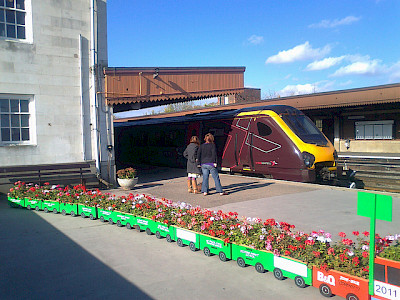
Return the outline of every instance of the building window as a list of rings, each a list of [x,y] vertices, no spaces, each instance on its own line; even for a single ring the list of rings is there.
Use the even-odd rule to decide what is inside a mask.
[[[4,145],[15,144],[31,144],[32,140],[32,122],[30,105],[31,107],[31,99],[27,97],[4,96],[0,95],[0,120],[1,124],[0,139],[0,144]]]
[[[361,139],[393,139],[393,128],[394,120],[385,120],[383,121],[369,121],[355,122],[356,139],[360,140]]]
[[[26,39],[26,13],[25,0],[0,0],[0,37],[15,39]]]

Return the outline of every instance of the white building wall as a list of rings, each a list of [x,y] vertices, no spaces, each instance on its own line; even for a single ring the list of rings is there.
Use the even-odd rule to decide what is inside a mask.
[[[27,39],[23,41],[0,37],[0,95],[32,95],[34,108],[31,112],[31,140],[28,145],[0,145],[0,166],[67,163],[94,159],[100,161],[99,166],[106,164],[114,165],[106,150],[109,142],[107,136],[109,126],[106,126],[106,109],[96,110],[102,105],[97,101],[104,101],[100,89],[102,84],[92,84],[91,76],[95,73],[101,76],[103,67],[107,65],[107,43],[106,0],[25,0],[27,9],[27,32]],[[95,39],[96,52],[91,50],[91,4],[94,3]],[[98,137],[103,137],[99,149],[106,149],[99,152],[101,157],[97,155],[94,145]],[[94,124],[97,117],[100,121],[98,125],[99,135],[96,134]],[[97,54],[94,61],[92,56],[94,52]],[[95,95],[101,96],[94,100]],[[93,63],[98,65],[93,69]],[[31,21],[32,27],[28,28]]]

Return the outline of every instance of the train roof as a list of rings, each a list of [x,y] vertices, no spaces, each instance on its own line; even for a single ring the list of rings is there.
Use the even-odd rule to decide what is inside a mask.
[[[268,110],[271,110],[279,114],[291,112],[298,111],[297,109],[290,106],[282,105],[269,105],[265,106],[248,107],[239,109],[231,109],[220,111],[214,111],[193,113],[187,112],[183,115],[171,117],[165,116],[160,116],[160,118],[148,118],[144,117],[139,119],[122,122],[114,122],[114,127],[126,127],[135,126],[152,125],[161,124],[176,123],[180,123],[188,121],[198,121],[218,119],[229,119],[233,118],[239,114],[245,112]]]

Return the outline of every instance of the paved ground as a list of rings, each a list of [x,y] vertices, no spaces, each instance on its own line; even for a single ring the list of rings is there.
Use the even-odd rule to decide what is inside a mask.
[[[217,257],[206,257],[200,250],[194,253],[186,247],[182,249],[164,239],[158,240],[153,236],[87,219],[8,208],[3,194],[0,201],[0,299],[106,299],[115,298],[140,299],[324,299],[315,288],[309,287],[299,290],[291,279],[279,283],[270,273],[258,274],[253,267],[239,268],[234,260],[222,264]],[[322,228],[334,234],[340,231],[368,230],[368,220],[356,215],[357,191],[344,189],[253,178],[221,175],[222,184],[230,194],[222,197],[214,193],[208,196],[187,194],[185,174],[181,169],[141,169],[139,183],[132,192],[149,194],[177,201],[183,201],[209,208],[238,211],[241,215],[275,219],[292,223],[302,230]],[[376,226],[381,234],[400,233],[400,200],[397,194],[393,194],[393,223],[381,222]],[[108,191],[119,195],[128,193],[119,189]]]

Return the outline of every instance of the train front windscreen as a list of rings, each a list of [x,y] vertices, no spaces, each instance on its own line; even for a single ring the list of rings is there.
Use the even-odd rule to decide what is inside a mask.
[[[285,122],[291,129],[303,142],[323,146],[325,146],[329,143],[325,137],[315,125],[308,117],[298,111],[294,111],[292,112],[287,112],[282,114],[281,117]]]

